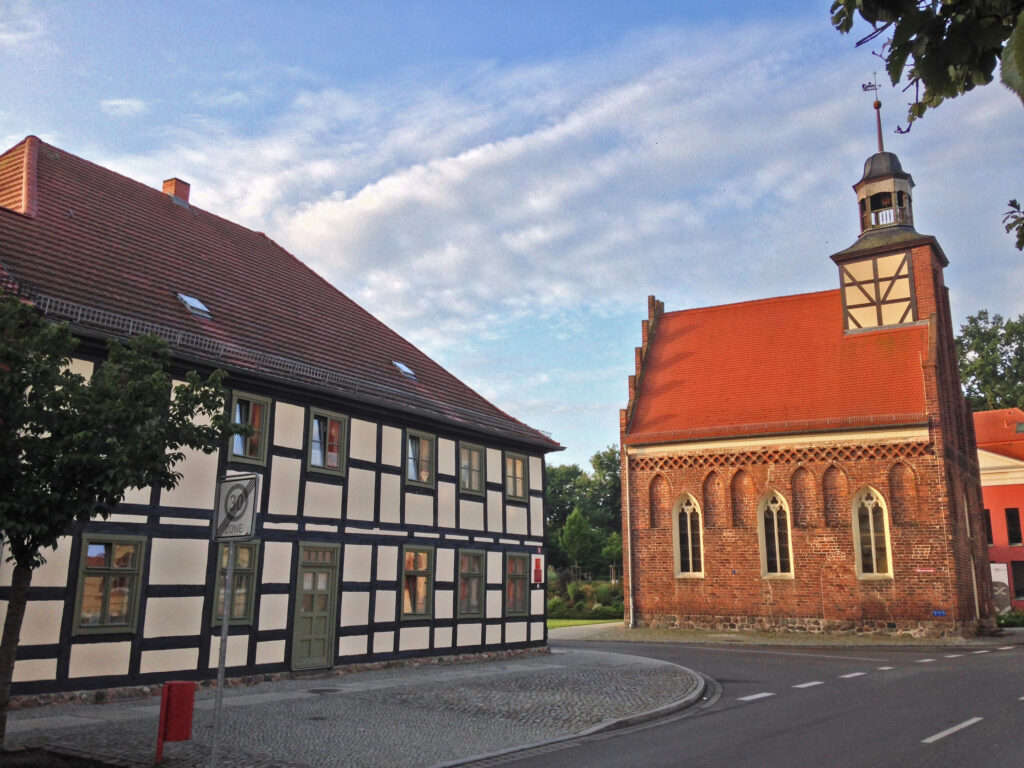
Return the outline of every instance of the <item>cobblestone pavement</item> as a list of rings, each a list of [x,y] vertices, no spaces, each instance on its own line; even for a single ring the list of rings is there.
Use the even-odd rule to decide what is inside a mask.
[[[219,763],[226,768],[304,768],[312,766],[402,767],[429,766],[556,739],[679,708],[699,699],[704,680],[689,669],[645,658],[592,651],[557,651],[511,660],[396,668],[257,684],[250,687],[224,689]],[[13,711],[9,715],[8,746],[40,746],[128,766],[152,766],[160,701],[149,699],[105,704],[79,704]],[[169,768],[207,767],[212,743],[214,692],[206,689],[197,695],[192,741],[165,744],[163,765]]]

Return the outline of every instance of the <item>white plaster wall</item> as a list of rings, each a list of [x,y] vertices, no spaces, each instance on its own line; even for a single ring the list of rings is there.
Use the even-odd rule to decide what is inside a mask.
[[[31,587],[66,587],[72,538],[64,535],[58,539],[56,550],[46,549],[40,550],[47,561],[41,566],[33,571]],[[10,586],[13,574],[13,563],[7,562],[6,558],[11,552],[0,538],[0,586]]]
[[[63,611],[63,601],[46,601],[30,599],[26,606],[19,642],[20,646],[57,644],[59,641],[60,624]],[[0,604],[0,629],[2,629],[6,616],[8,602],[4,599]]]
[[[496,645],[501,643],[501,625],[488,625],[486,628],[486,645]]]
[[[437,487],[438,509],[437,513],[438,517],[437,524],[439,528],[455,528],[455,521],[456,487],[454,483],[438,482]]]
[[[179,539],[153,538],[149,566],[149,585],[180,585],[184,584],[201,585],[206,583],[206,573],[208,542],[203,539]]]
[[[434,648],[448,648],[452,646],[453,632],[451,627],[439,627],[434,629]]]
[[[141,652],[140,673],[149,673],[175,671],[191,671],[197,669],[199,648],[182,648],[178,649],[149,650]]]
[[[299,484],[302,461],[297,459],[275,456],[270,460],[270,474],[268,508],[268,513],[275,515],[296,515],[297,511]]]
[[[218,465],[218,451],[207,455],[196,449],[182,447],[183,461],[175,465],[175,470],[182,473],[181,479],[175,489],[161,491],[160,502],[162,506],[168,506],[212,510],[214,506]]]
[[[469,624],[461,623],[457,625],[457,644],[460,646],[473,646],[480,645],[482,641],[482,625],[477,623]]]
[[[385,653],[394,651],[394,631],[374,632],[373,639],[373,653]]]
[[[291,560],[292,544],[288,542],[264,542],[262,550],[262,583],[291,583]]]
[[[487,552],[487,580],[488,584],[495,585],[503,584],[503,558],[501,552]]]
[[[400,523],[401,475],[381,473],[380,522],[396,524]]]
[[[528,535],[528,512],[525,506],[511,504],[506,506],[506,532],[510,534],[519,535]]]
[[[348,636],[340,638],[338,647],[340,656],[363,655],[367,652],[367,647],[368,637],[364,635]]]
[[[358,582],[369,582],[371,575],[371,567],[372,545],[346,544],[345,549],[343,571],[343,581]]]
[[[455,550],[446,548],[436,549],[436,563],[435,572],[437,581],[446,582],[454,581],[455,574],[454,570],[455,560]]]
[[[542,463],[539,457],[530,456],[528,460],[529,462],[529,486],[531,490],[543,490],[543,482]]]
[[[285,640],[271,640],[257,643],[255,664],[282,663],[285,658]]]
[[[460,528],[470,530],[484,530],[484,503],[475,501],[460,500]]]
[[[204,600],[201,596],[191,596],[187,597],[155,597],[147,599],[145,623],[143,630],[143,637],[157,637],[198,635],[201,630],[202,613]]]
[[[502,532],[502,496],[501,492],[491,490],[487,492],[487,530],[493,532]]]
[[[396,614],[397,596],[394,590],[389,589],[387,590],[376,590],[375,597],[374,622],[381,623],[394,622],[396,619]]]
[[[114,675],[128,675],[131,646],[130,640],[120,642],[79,644],[72,645],[70,654],[69,677],[73,678]]]
[[[497,618],[501,617],[502,601],[502,592],[499,590],[487,590],[486,595],[486,612],[485,614],[487,618]]]
[[[399,651],[418,650],[429,649],[430,631],[429,627],[403,627],[400,632],[399,641]]]
[[[489,481],[504,484],[504,476],[502,462],[502,451],[490,448],[486,450],[486,476]]]
[[[305,486],[305,492],[303,512],[303,517],[318,517],[334,519],[341,519],[342,503],[343,486],[310,481],[306,481]]]
[[[94,371],[94,363],[88,360],[77,358],[71,358],[70,362],[66,370],[84,377],[86,381],[90,380]]]
[[[382,429],[382,463],[391,466],[402,466],[402,459],[403,455],[402,446],[402,430],[393,427],[385,426]]]
[[[530,534],[538,538],[543,537],[544,533],[543,499],[534,497],[531,497],[529,502],[530,506]]]
[[[433,515],[433,496],[429,496],[407,492],[405,495],[405,516],[406,524],[411,525],[418,525],[433,526],[434,522]]]
[[[282,447],[301,450],[303,446],[303,436],[305,420],[305,408],[282,402],[275,402],[275,409],[274,444]]]
[[[505,624],[505,641],[508,643],[514,643],[525,642],[527,639],[527,633],[528,627],[525,621],[509,622]]]
[[[340,617],[340,626],[358,626],[368,624],[369,612],[369,593],[347,591],[342,594]]]
[[[228,637],[227,649],[225,665],[229,667],[243,666],[247,664],[247,658],[249,635],[232,635]],[[219,663],[220,635],[211,636],[210,647],[209,668],[217,668]]]
[[[544,615],[546,606],[544,590],[531,590],[530,595],[530,602],[531,604],[530,613],[534,615]]]
[[[210,526],[210,520],[191,518],[186,518],[171,516],[161,516],[158,521],[162,525],[181,525],[206,528]]]
[[[374,516],[375,472],[351,467],[348,474],[348,492],[346,514],[346,519],[353,520],[373,521]]]
[[[376,462],[377,439],[377,424],[353,418],[350,422],[351,433],[349,450],[350,458]]]
[[[268,630],[285,629],[287,625],[289,596],[285,594],[265,594],[261,596],[258,623],[259,630]]]
[[[122,503],[133,504],[148,505],[151,497],[151,487],[147,486],[142,488],[131,487],[126,490]]]
[[[57,659],[25,659],[16,661],[12,681],[17,683],[41,680],[55,680]]]
[[[544,636],[544,630],[545,626],[544,622],[530,622],[530,637],[531,641],[543,640]]]
[[[397,580],[398,574],[400,551],[398,547],[392,546],[378,546],[377,555],[377,580],[382,581],[392,581]]]
[[[438,474],[454,475],[456,466],[455,453],[455,445],[454,441],[438,437],[437,446]]]
[[[436,590],[434,594],[434,618],[439,619],[451,619],[454,615],[454,594],[452,590]]]

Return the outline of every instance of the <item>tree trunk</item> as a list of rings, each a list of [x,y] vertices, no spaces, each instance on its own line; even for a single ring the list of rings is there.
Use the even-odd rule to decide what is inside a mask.
[[[33,573],[32,569],[16,564],[13,570],[12,583],[0,648],[0,754],[6,749],[6,729],[11,683],[13,675],[16,654],[28,596],[29,589]]]

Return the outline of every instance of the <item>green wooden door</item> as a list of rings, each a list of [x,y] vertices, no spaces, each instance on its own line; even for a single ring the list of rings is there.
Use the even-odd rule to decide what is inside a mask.
[[[300,558],[296,588],[296,602],[292,649],[292,669],[322,668],[331,666],[334,656],[335,597],[337,592],[338,547],[330,545],[316,545],[300,544]]]

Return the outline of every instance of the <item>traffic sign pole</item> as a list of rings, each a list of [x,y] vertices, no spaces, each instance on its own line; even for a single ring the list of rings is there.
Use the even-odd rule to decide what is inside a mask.
[[[228,540],[228,561],[225,576],[223,607],[221,619],[221,633],[215,701],[213,742],[210,766],[214,768],[218,768],[219,735],[225,674],[226,656],[231,610],[234,595],[233,584],[235,557],[235,540]]]

